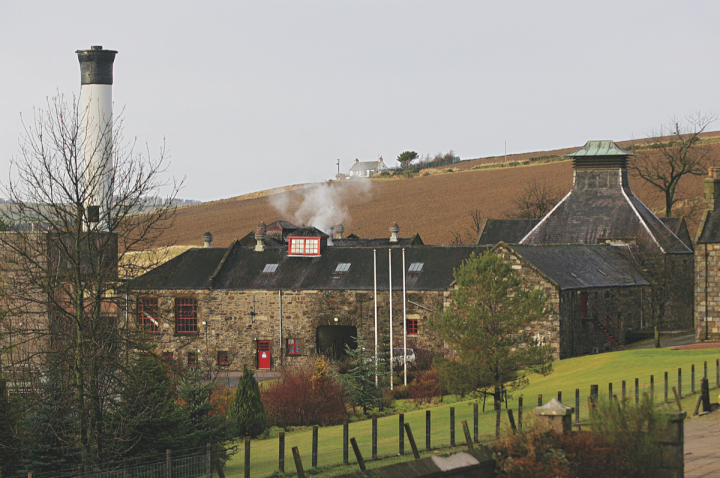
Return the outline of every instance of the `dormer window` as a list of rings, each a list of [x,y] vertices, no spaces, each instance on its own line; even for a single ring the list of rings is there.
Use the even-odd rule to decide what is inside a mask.
[[[288,235],[288,254],[296,256],[301,255],[306,255],[315,256],[320,255],[322,249],[326,244],[328,235],[313,227],[301,228]]]

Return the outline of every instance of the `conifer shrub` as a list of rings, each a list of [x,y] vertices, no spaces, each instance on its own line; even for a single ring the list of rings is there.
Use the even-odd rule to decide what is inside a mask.
[[[253,372],[244,364],[242,377],[240,379],[227,415],[228,423],[231,429],[231,433],[239,437],[256,437],[262,433],[267,427],[268,421],[258,385]]]
[[[309,364],[285,367],[282,371],[280,379],[275,381],[262,391],[262,398],[267,415],[269,426],[275,426],[285,428],[293,426],[306,426],[317,425],[324,426],[340,424],[347,420],[348,415],[345,400],[345,390],[338,380],[330,370],[326,360],[322,355],[315,364]]]

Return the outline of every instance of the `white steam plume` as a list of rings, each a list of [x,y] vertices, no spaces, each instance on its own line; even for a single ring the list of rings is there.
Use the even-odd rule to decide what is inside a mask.
[[[297,225],[304,224],[308,226],[312,226],[329,234],[330,227],[342,223],[346,226],[351,222],[346,203],[352,198],[356,200],[358,196],[363,200],[370,200],[372,184],[370,180],[350,180],[346,181],[315,184],[308,187],[290,192],[270,196],[269,200],[271,205],[281,214],[283,219],[289,220]]]

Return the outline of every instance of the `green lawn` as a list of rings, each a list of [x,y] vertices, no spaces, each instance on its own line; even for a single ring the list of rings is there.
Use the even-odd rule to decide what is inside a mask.
[[[557,395],[558,391],[562,392],[563,402],[574,407],[576,389],[580,389],[581,419],[587,418],[587,398],[592,384],[599,385],[600,396],[608,397],[608,383],[613,382],[613,393],[621,397],[621,382],[625,379],[628,399],[634,398],[635,377],[639,379],[641,392],[650,390],[650,375],[655,377],[655,396],[657,401],[664,400],[664,372],[668,371],[669,385],[669,396],[672,401],[672,386],[677,387],[678,368],[682,368],[682,407],[692,415],[697,396],[690,396],[691,365],[696,365],[695,390],[699,391],[704,361],[708,362],[708,373],[711,389],[716,386],[715,364],[720,355],[720,349],[681,350],[659,349],[643,349],[602,354],[563,360],[555,363],[553,373],[547,376],[531,376],[529,386],[515,392],[509,402],[517,417],[518,397],[523,396],[525,417],[537,403],[538,394],[543,394],[543,404]],[[457,444],[465,441],[460,421],[467,420],[472,432],[473,416],[473,405],[478,400],[464,400],[405,412],[405,422],[410,424],[418,446],[421,450],[425,449],[425,410],[431,410],[432,447],[447,447],[450,442],[449,418],[451,406],[455,408]],[[251,442],[251,477],[268,476],[278,469],[278,437]],[[342,462],[342,426],[319,429],[318,464],[321,468]],[[299,448],[305,470],[311,469],[312,430],[308,429],[286,433],[285,469],[289,472],[295,470],[291,450],[295,445]],[[399,422],[396,415],[378,419],[378,457],[398,455]],[[365,460],[371,457],[371,419],[349,424],[350,437],[355,437]],[[492,406],[489,402],[483,415],[480,401],[479,434],[488,440],[494,435],[495,417],[491,410]],[[241,443],[241,451],[228,462],[225,472],[227,477],[243,477],[244,455]],[[508,428],[507,415],[503,412],[502,427]],[[405,453],[412,454],[406,438]],[[350,463],[356,462],[351,448]],[[455,397],[447,397],[447,401],[455,401]]]

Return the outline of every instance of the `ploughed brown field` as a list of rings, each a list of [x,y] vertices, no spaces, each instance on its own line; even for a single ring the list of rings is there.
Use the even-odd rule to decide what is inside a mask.
[[[389,237],[388,227],[394,221],[399,224],[401,238],[418,232],[426,244],[447,244],[452,240],[454,231],[463,232],[471,225],[470,211],[479,210],[484,218],[512,217],[515,198],[522,194],[523,188],[533,181],[546,182],[561,191],[560,197],[564,196],[572,187],[572,161],[481,170],[472,170],[473,166],[504,161],[500,158],[481,158],[452,165],[454,172],[444,172],[448,167],[439,168],[428,175],[405,179],[372,179],[369,191],[363,194],[341,194],[343,205],[347,207],[349,219],[344,220],[345,235],[354,233],[361,237]],[[268,224],[278,219],[286,219],[297,224],[291,216],[285,217],[271,205],[270,198],[278,199],[277,194],[287,195],[288,204],[298,204],[305,189],[301,188],[263,196],[258,193],[185,207],[178,209],[174,224],[165,234],[160,245],[202,245],[202,235],[208,229],[214,236],[213,246],[222,247],[254,230],[260,219]],[[705,176],[687,176],[682,180],[676,196],[692,205],[676,207],[673,215],[687,214],[692,238],[702,211],[703,180]],[[630,185],[634,193],[660,216],[664,214],[664,199],[640,179],[631,176]],[[528,160],[533,157],[565,154],[577,150],[580,146],[558,150],[509,155],[508,162]],[[713,142],[710,146],[720,165],[720,142]],[[720,138],[720,132],[703,134],[706,139]],[[627,146],[630,142],[619,142],[620,147]]]

